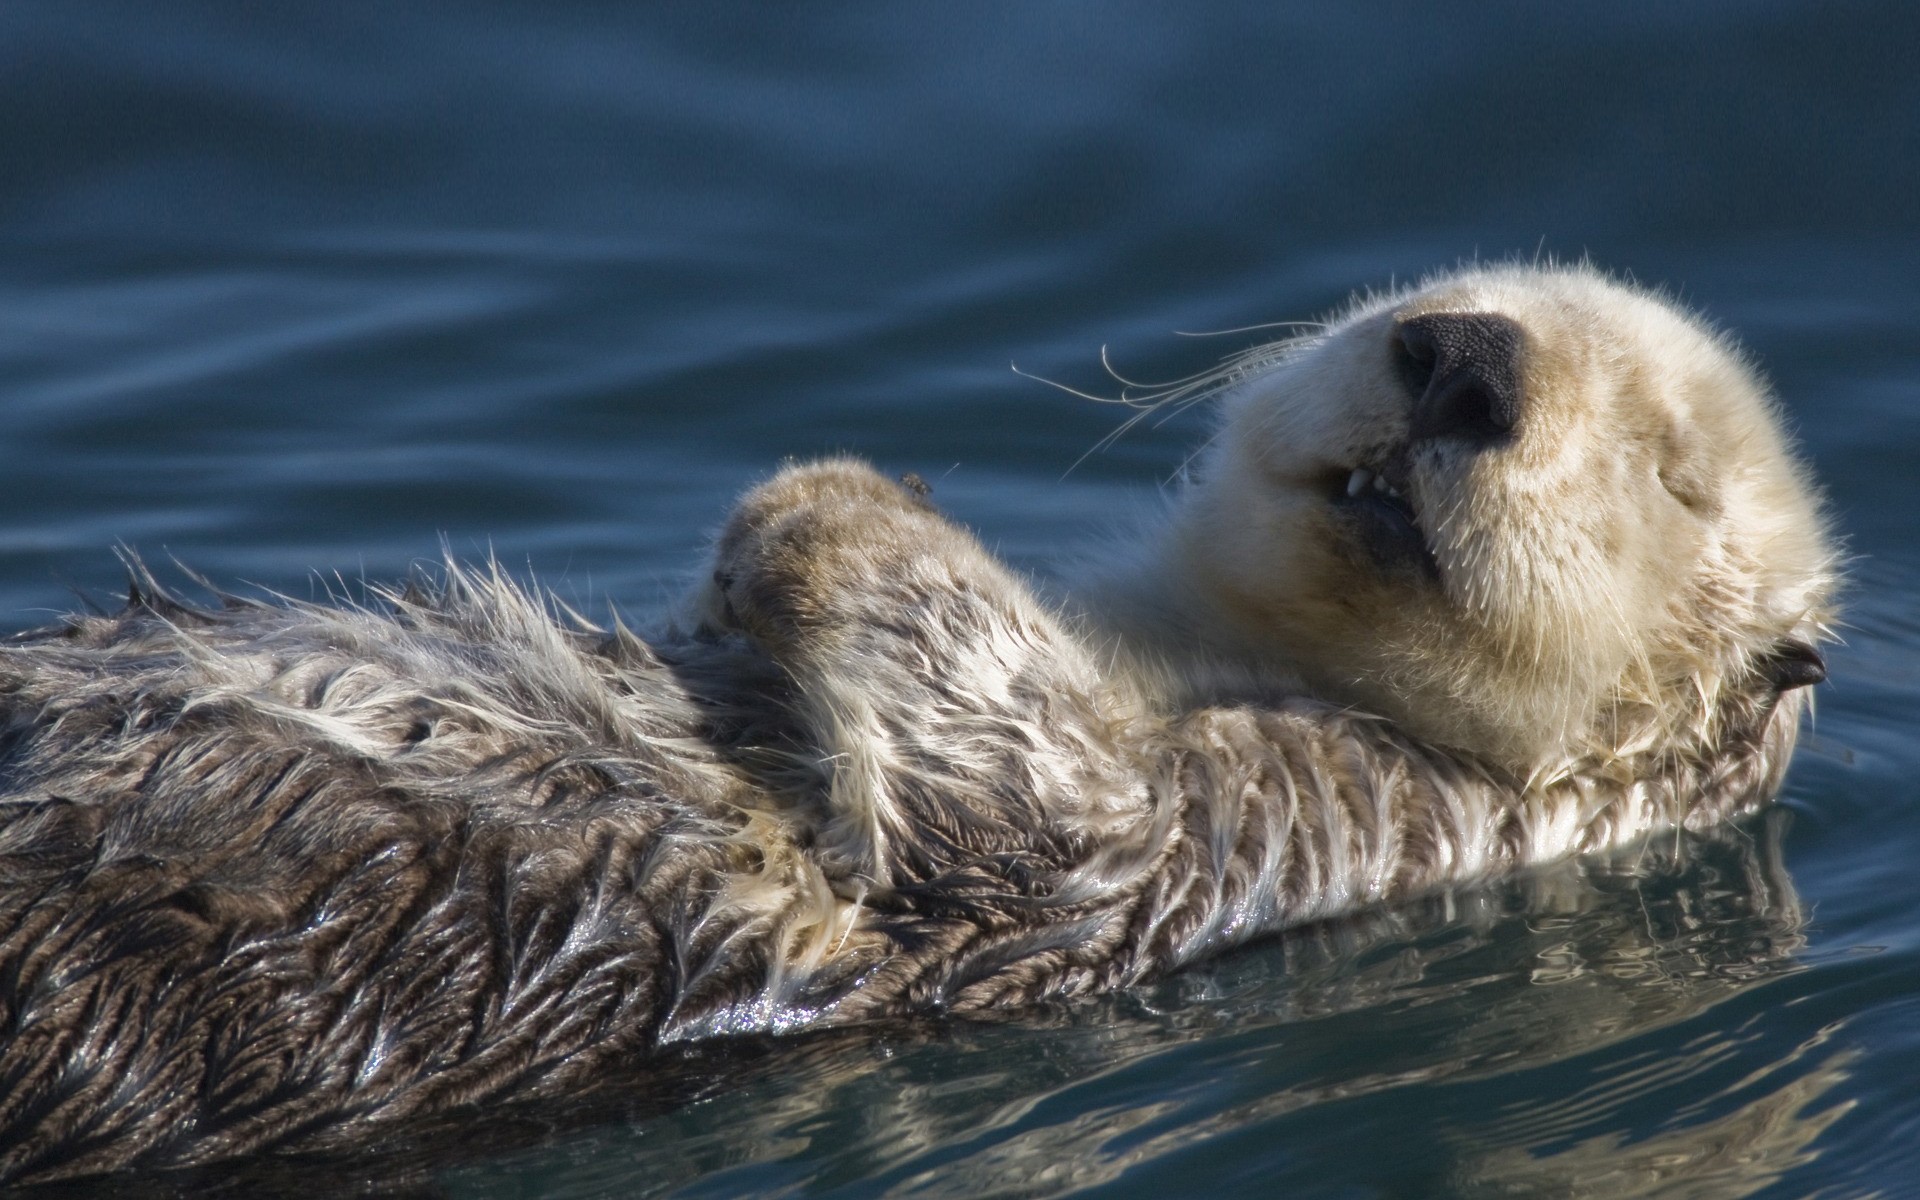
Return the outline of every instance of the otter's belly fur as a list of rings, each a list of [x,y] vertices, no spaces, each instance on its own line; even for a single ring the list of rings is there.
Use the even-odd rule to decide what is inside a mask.
[[[458,568],[362,607],[230,601],[200,609],[170,598],[139,569],[127,609],[20,636],[0,648],[0,1181],[209,1160],[270,1146],[340,1145],[392,1121],[490,1097],[560,1095],[679,1039],[844,1023],[911,1011],[974,1009],[1125,986],[1265,932],[1681,825],[1704,826],[1771,796],[1792,747],[1821,612],[1757,616],[1715,644],[1711,674],[1674,681],[1686,719],[1648,720],[1646,691],[1611,686],[1552,760],[1514,761],[1512,735],[1452,746],[1361,711],[1269,685],[1255,704],[1217,688],[1218,646],[1196,667],[1125,631],[1143,608],[1064,618],[911,487],[844,460],[787,469],[745,497],[716,546],[713,576],[684,632],[596,630],[494,572]],[[1419,491],[1338,522],[1393,552],[1327,557],[1439,607],[1466,560],[1428,533]],[[1514,439],[1508,427],[1462,469],[1484,472]],[[1404,485],[1440,489],[1455,468],[1438,460]],[[1471,625],[1461,615],[1460,656],[1493,659]]]
[[[956,609],[968,631],[1012,646],[1002,710],[955,714],[979,740],[963,762],[935,760],[941,731],[921,722],[997,647],[951,645],[963,662],[882,661],[905,677],[864,696],[890,744],[860,822],[885,849],[855,872],[805,728],[804,701],[738,636],[642,640],[568,626],[507,580],[450,569],[444,584],[379,610],[242,604],[201,612],[164,599],[150,582],[127,611],[20,638],[0,655],[6,725],[0,831],[0,1155],[6,1177],[209,1160],[276,1143],[329,1144],[373,1124],[496,1095],[557,1095],[583,1086],[602,1065],[674,1039],[856,1020],[914,1009],[975,1008],[1125,985],[1267,930],[1757,802],[1772,788],[1793,714],[1763,714],[1747,752],[1700,773],[1644,780],[1599,802],[1576,788],[1523,810],[1486,774],[1407,740],[1384,723],[1303,700],[1269,708],[1205,710],[1171,722],[1105,717],[1057,676],[1072,645],[975,623],[1000,615]],[[1087,773],[1046,779],[1035,765],[1069,754]],[[901,626],[881,635],[935,643],[953,632]]]

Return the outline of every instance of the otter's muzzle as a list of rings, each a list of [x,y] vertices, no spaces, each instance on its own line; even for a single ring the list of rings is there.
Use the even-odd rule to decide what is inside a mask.
[[[1402,320],[1395,326],[1402,375],[1414,400],[1410,437],[1414,442],[1446,438],[1464,441],[1479,449],[1512,441],[1523,417],[1522,360],[1525,336],[1518,323],[1502,315],[1482,313],[1430,313]]]

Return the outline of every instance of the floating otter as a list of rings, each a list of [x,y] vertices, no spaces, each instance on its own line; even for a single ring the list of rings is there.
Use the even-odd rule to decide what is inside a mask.
[[[677,631],[599,630],[497,573],[457,566],[361,605],[177,601],[138,567],[127,609],[16,637],[0,661],[0,1181],[207,1161],[268,1146],[338,1147],[392,1121],[486,1098],[571,1093],[606,1066],[688,1038],[843,1023],[916,1010],[972,1010],[1129,985],[1272,930],[1756,807],[1778,788],[1825,630],[1835,561],[1814,494],[1757,379],[1725,342],[1656,299],[1580,270],[1474,269],[1359,305],[1316,335],[1260,351],[1221,375],[1223,421],[1195,481],[1137,545],[1087,570],[1070,603],[1052,606],[907,485],[846,459],[787,468],[745,496],[717,541],[711,578]]]

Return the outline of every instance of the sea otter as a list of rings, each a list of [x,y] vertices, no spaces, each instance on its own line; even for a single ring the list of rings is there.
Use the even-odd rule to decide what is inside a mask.
[[[678,619],[648,634],[597,628],[492,570],[456,566],[356,604],[177,600],[136,564],[128,606],[12,638],[0,664],[0,1181],[208,1161],[269,1146],[337,1147],[400,1119],[491,1097],[563,1095],[672,1041],[1003,1005],[1127,986],[1265,932],[1756,807],[1778,788],[1829,620],[1836,558],[1817,497],[1757,376],[1726,340],[1658,298],[1580,268],[1474,267],[1358,303],[1318,332],[1240,358],[1218,376],[1220,423],[1193,479],[1154,527],[1080,571],[1070,596],[1048,600],[934,508],[925,487],[844,459],[787,467],[745,495],[716,540],[709,577]]]

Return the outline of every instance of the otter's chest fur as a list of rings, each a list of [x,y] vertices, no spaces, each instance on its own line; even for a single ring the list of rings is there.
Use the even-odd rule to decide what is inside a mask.
[[[643,640],[568,625],[506,579],[451,567],[443,585],[365,609],[235,603],[204,612],[162,598],[149,581],[126,611],[14,639],[0,658],[0,1180],[207,1161],[273,1145],[339,1145],[378,1125],[487,1097],[562,1095],[675,1039],[850,1021],[916,1009],[987,1007],[1123,985],[1280,926],[1521,862],[1552,823],[1505,819],[1491,781],[1370,721],[1304,702],[1263,712],[1220,711],[1150,728],[1028,729],[1030,716],[959,715],[1003,744],[1011,790],[989,795],[961,768],[895,752],[883,764],[894,860],[890,884],[831,865],[835,763],[811,743],[797,681],[736,636]],[[1103,830],[1045,793],[1074,781],[1019,774],[1019,759],[1076,755],[1148,798],[1143,812]],[[1684,780],[1663,782],[1605,819],[1605,841],[1645,826],[1702,788]],[[1745,803],[1771,784],[1764,763],[1712,790],[1721,804]],[[940,702],[874,679],[867,685],[935,724]],[[937,663],[901,667],[945,696]],[[1547,854],[1581,848],[1579,827]]]

